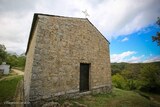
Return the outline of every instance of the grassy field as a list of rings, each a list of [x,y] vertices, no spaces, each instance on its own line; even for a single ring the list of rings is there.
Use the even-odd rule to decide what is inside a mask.
[[[76,103],[79,102],[77,103],[83,104],[88,106],[86,107],[160,107],[160,103],[155,102],[148,99],[142,96],[135,92],[131,91],[127,91],[115,88],[114,88],[112,92],[112,93],[107,94],[103,94],[89,95],[83,97],[75,100],[68,100],[67,102],[71,103],[73,106],[74,107],[78,107]]]
[[[17,83],[24,77],[22,76],[15,76],[13,77],[7,78],[0,81],[0,104],[1,104],[6,101],[13,101],[13,97],[14,97],[17,85]]]

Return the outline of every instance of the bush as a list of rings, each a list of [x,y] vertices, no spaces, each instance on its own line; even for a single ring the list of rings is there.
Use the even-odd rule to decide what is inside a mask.
[[[138,84],[137,80],[129,79],[127,79],[127,82],[126,89],[130,90],[134,90],[138,88]]]
[[[117,88],[128,90],[134,90],[139,88],[139,85],[141,85],[138,80],[130,79],[125,78],[124,76],[120,74],[115,74],[117,75],[113,75],[112,78],[113,86],[115,86]]]
[[[114,86],[121,89],[126,89],[127,83],[127,82],[122,75],[121,75],[117,73],[117,74],[112,76],[112,78],[113,86]]]

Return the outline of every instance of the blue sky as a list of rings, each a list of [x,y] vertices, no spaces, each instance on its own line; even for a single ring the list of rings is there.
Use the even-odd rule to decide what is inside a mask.
[[[111,61],[114,62],[134,62],[132,63],[141,62],[149,62],[153,60],[155,60],[159,61],[160,51],[160,46],[157,46],[157,43],[152,41],[152,36],[156,34],[160,29],[156,24],[152,24],[138,31],[128,35],[124,35],[118,36],[118,37],[111,40],[110,49],[111,57],[112,57]],[[121,56],[123,52],[124,56]],[[128,51],[128,55],[127,53]],[[124,54],[125,53],[127,54]]]
[[[157,31],[160,31],[158,27],[155,24],[157,17],[160,17],[160,0],[100,0],[43,0],[0,0],[0,44],[4,44],[6,47],[8,52],[20,54],[25,52],[27,45],[32,21],[34,13],[41,13],[54,15],[83,18],[86,18],[85,13],[81,12],[86,10],[89,15],[87,18],[91,21],[95,26],[110,42],[110,52],[111,62],[129,62],[133,63],[140,62],[147,62],[160,61],[160,50],[156,43],[152,42],[151,36],[156,34]]]

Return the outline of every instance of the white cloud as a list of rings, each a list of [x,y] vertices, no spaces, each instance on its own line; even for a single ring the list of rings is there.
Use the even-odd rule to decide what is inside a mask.
[[[152,56],[143,61],[144,63],[155,62],[160,61],[160,56]]]
[[[27,45],[28,38],[30,29],[30,26],[23,21],[25,21],[29,23],[31,23],[32,19],[29,19],[29,15],[27,13],[26,16],[22,17],[19,19],[17,19],[17,17],[10,15],[9,16],[11,17],[0,17],[0,44],[4,44],[6,46],[7,50],[7,51],[19,53],[18,54],[24,53],[26,49]],[[12,21],[11,19],[12,17]]]
[[[124,52],[119,54],[112,54],[111,57],[111,62],[126,62],[127,59],[126,58],[136,53],[135,51],[126,51],[128,52]]]
[[[103,1],[103,3],[99,4],[99,6],[98,7],[93,9],[94,10],[92,14],[91,12],[91,18],[89,19],[93,19],[93,23],[95,23],[100,30],[104,33],[108,34],[107,37],[108,38],[114,38],[121,35],[125,35],[130,34],[137,31],[146,26],[150,24],[155,21],[158,16],[159,16],[159,12],[160,8],[158,4],[160,4],[160,1],[156,0],[146,0],[145,2],[142,0],[136,0],[132,1],[124,0],[106,0],[108,1]]]
[[[120,63],[121,62],[133,63],[136,63],[143,62],[143,59],[145,55],[137,56],[133,56],[138,52],[132,51],[125,51],[127,52],[123,52],[119,54],[112,54],[111,56],[111,60],[112,64],[114,62]]]
[[[137,63],[142,62],[142,57],[143,59],[144,55],[140,56],[137,57],[133,56],[125,61],[125,62],[132,63]]]
[[[124,42],[129,40],[126,36],[125,38],[120,41],[123,42]]]
[[[77,17],[84,17],[84,15],[81,11],[87,9],[88,12],[90,16],[89,19],[102,33],[106,38],[110,40],[119,36],[123,35],[127,35],[137,31],[151,24],[156,20],[159,15],[160,9],[160,5],[159,7],[160,1],[158,0],[144,0],[130,0],[72,0],[68,1],[64,0],[46,0],[48,1],[42,0],[22,0],[24,1],[18,0],[11,1],[9,0],[1,0],[0,3],[0,43],[5,45],[9,51],[13,51],[19,53],[23,52],[25,51],[28,39],[29,33],[30,28],[33,16],[33,13],[37,12],[40,13],[44,13],[51,14],[68,16]]]
[[[119,54],[114,54],[110,55],[111,59],[111,61],[112,63],[117,62],[118,63],[122,62],[133,63],[145,63],[156,62],[160,61],[160,56],[158,55],[159,56],[154,56],[151,54],[150,53],[150,57],[145,57],[145,55],[137,56],[135,56],[137,52],[133,51],[125,51],[127,52],[123,52]]]
[[[1,0],[0,3],[0,11],[1,13],[8,12],[15,12],[15,13],[24,11],[27,12],[29,11],[27,10],[31,10],[35,8],[35,4],[39,1],[37,0],[32,1],[34,0],[22,0],[24,1],[20,0],[13,0],[15,1],[11,0]]]

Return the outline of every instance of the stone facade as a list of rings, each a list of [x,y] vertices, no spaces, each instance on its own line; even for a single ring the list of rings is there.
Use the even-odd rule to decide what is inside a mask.
[[[95,27],[91,23],[88,19],[82,18],[75,18],[55,16],[42,14],[35,14],[34,17],[27,49],[26,53],[27,57],[25,70],[24,81],[24,86],[25,100],[30,102],[35,105],[41,102],[46,101],[46,99],[51,100],[63,97],[64,98],[70,98],[82,95],[86,93],[92,93],[107,92],[111,91],[111,73],[109,51],[109,43]],[[80,63],[85,63],[90,64],[89,73],[89,91],[81,93],[79,88],[80,78]]]

